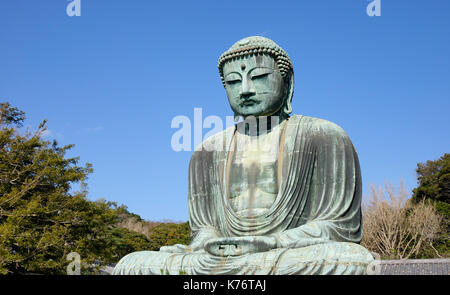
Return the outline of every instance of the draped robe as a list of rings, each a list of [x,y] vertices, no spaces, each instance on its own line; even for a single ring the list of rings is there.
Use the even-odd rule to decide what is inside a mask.
[[[263,213],[255,216],[239,216],[232,208],[227,196],[228,185],[227,180],[231,144],[236,127],[234,126],[207,139],[194,152],[189,165],[189,194],[188,201],[192,243],[198,240],[210,237],[270,236],[277,238],[277,248],[269,251],[224,257],[212,255],[202,250],[193,251],[180,245],[176,248],[166,246],[159,251],[142,251],[129,254],[118,263],[114,270],[114,274],[299,274],[364,274],[367,266],[373,259],[370,253],[358,244],[362,237],[361,210],[361,174],[357,155],[347,134],[338,126],[325,120],[299,115],[294,115],[287,120],[281,144],[282,151],[278,160],[282,163],[279,167],[280,179],[278,195],[270,208]]]

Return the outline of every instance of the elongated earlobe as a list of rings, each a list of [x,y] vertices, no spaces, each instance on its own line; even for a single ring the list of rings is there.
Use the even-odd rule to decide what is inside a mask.
[[[283,109],[286,114],[289,115],[291,112],[292,114],[292,107],[290,101],[287,101],[285,107],[284,105],[284,109]]]
[[[291,72],[287,78],[287,93],[283,109],[283,112],[287,115],[291,114],[292,112],[292,102],[293,94],[294,82],[293,73]]]

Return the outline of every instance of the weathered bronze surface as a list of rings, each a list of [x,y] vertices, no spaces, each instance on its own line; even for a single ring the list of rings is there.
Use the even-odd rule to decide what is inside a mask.
[[[181,245],[162,247],[159,252],[145,251],[132,253],[121,259],[114,269],[115,274],[364,274],[373,257],[367,250],[358,244],[362,237],[361,212],[361,174],[357,155],[347,134],[338,126],[328,121],[301,115],[292,115],[291,103],[293,95],[293,65],[287,53],[271,40],[261,37],[249,37],[238,42],[220,57],[218,67],[232,109],[236,117],[243,117],[244,121],[205,140],[195,151],[191,159],[189,169],[189,220],[192,232],[192,241],[189,246]]]

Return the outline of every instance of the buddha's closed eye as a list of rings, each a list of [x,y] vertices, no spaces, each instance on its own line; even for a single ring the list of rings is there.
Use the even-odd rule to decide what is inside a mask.
[[[228,80],[227,79],[226,84],[232,86],[230,85],[234,85],[241,82],[240,78],[239,80]]]
[[[238,83],[241,82],[242,79],[240,75],[236,73],[229,73],[231,74],[227,75],[225,81],[227,85],[233,85]]]

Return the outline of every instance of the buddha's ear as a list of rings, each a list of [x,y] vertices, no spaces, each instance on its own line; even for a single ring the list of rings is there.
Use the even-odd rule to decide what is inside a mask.
[[[294,77],[293,72],[289,72],[285,79],[286,94],[284,106],[283,110],[285,114],[290,115],[288,114],[292,113],[292,101],[294,89]]]

